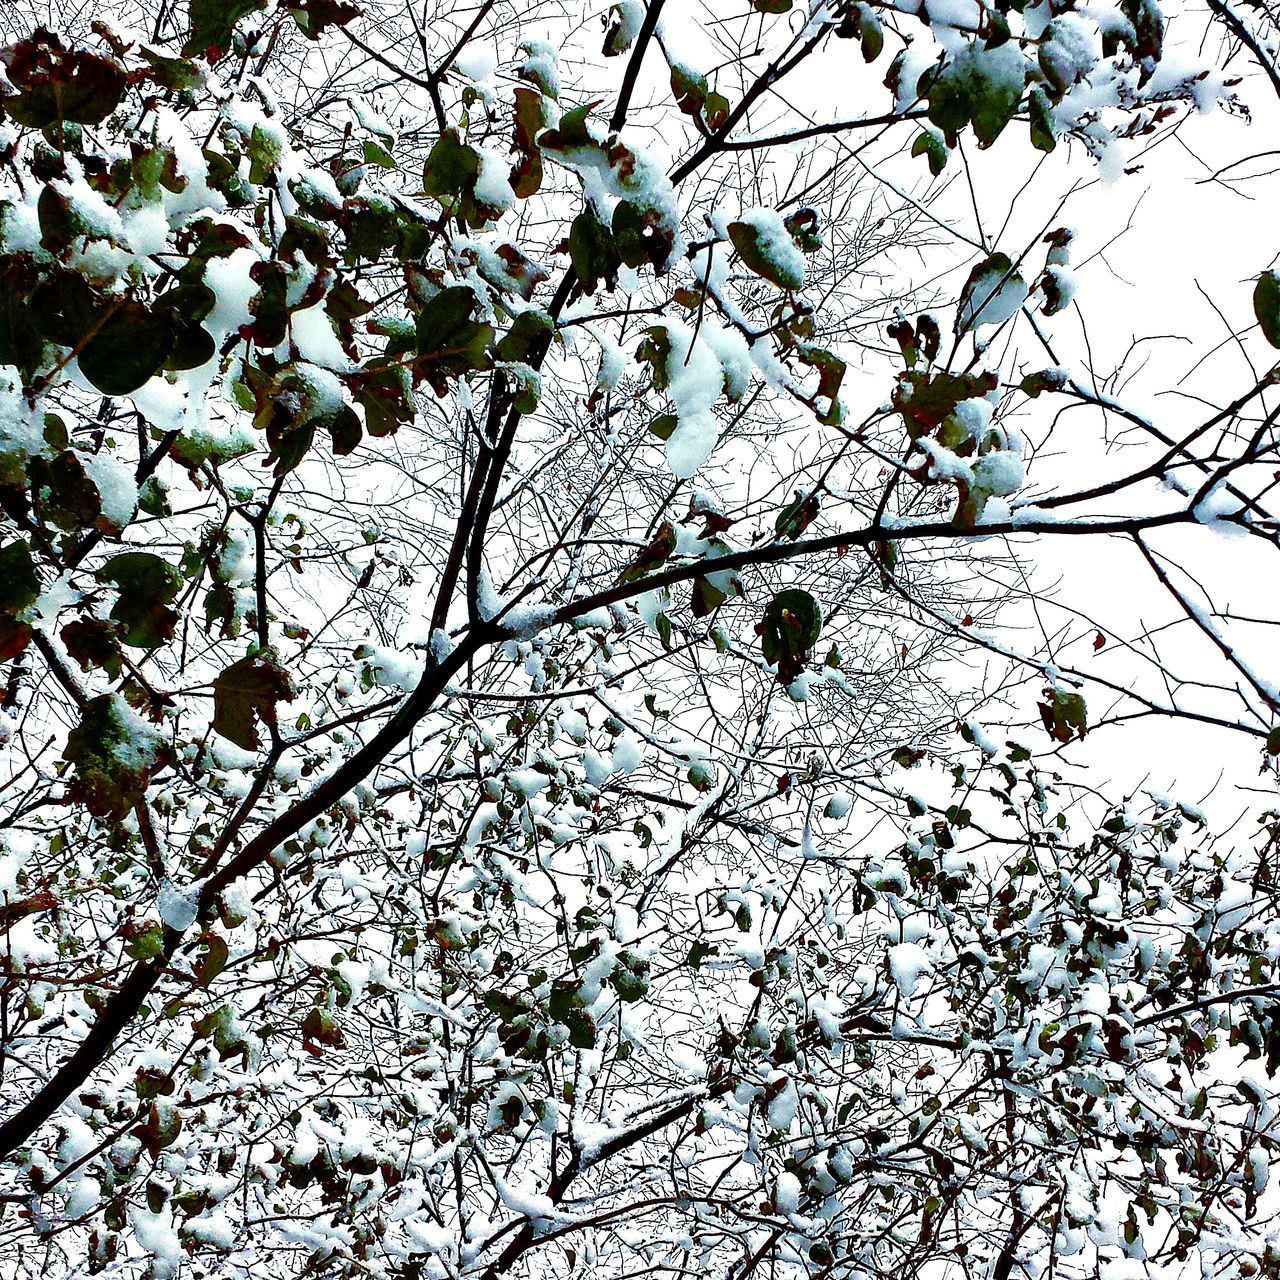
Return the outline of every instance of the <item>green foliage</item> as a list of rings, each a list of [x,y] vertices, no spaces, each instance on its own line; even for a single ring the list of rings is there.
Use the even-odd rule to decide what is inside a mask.
[[[89,700],[82,709],[78,723],[68,736],[63,756],[71,767],[72,775],[68,788],[70,798],[84,805],[93,816],[120,819],[141,800],[153,776],[165,764],[166,756],[160,738],[133,713],[117,694],[105,694]]]
[[[249,15],[261,12],[266,8],[266,0],[190,0],[189,7],[190,34],[182,50],[185,57],[200,56],[212,62],[231,50],[233,32],[237,23]]]
[[[1272,347],[1280,347],[1280,273],[1270,269],[1260,275],[1254,288],[1253,301],[1255,315],[1265,337]]]
[[[1017,45],[1011,43],[992,48],[983,48],[972,42],[931,73],[923,96],[928,100],[928,118],[946,134],[948,145],[956,145],[958,132],[970,123],[981,147],[990,146],[1017,112],[1026,83],[1027,63]]]
[[[787,107],[812,58],[852,78],[932,17],[843,0],[820,10],[772,0],[739,6],[749,60],[711,71],[669,59],[671,97],[645,88],[669,41],[635,47],[641,4],[599,5],[611,80],[583,74],[485,5],[464,17],[500,57],[490,76],[447,5],[422,30],[365,23],[346,0],[193,0],[183,55],[97,31],[101,53],[41,32],[4,50],[8,148],[0,193],[0,650],[6,792],[0,851],[11,1115],[100,1044],[99,1060],[12,1161],[19,1234],[50,1223],[64,1255],[105,1272],[137,1260],[169,1221],[191,1266],[215,1270],[234,1249],[284,1266],[319,1222],[325,1239],[298,1267],[345,1277],[414,1265],[429,1241],[446,1269],[615,1268],[632,1187],[661,1202],[627,1268],[805,1268],[840,1276],[927,1266],[939,1242],[981,1268],[1012,1177],[1029,1220],[1114,1242],[1078,1171],[1096,1166],[1221,1232],[1249,1224],[1243,1129],[1201,1064],[1225,1046],[1280,1065],[1280,1020],[1238,993],[1276,980],[1264,937],[1225,923],[1246,883],[1264,903],[1274,869],[1221,857],[1189,811],[1111,817],[1081,838],[1029,749],[980,727],[984,675],[966,662],[1029,538],[979,538],[985,503],[1020,486],[1023,414],[1040,495],[1054,488],[1039,428],[1083,389],[984,338],[984,318],[1027,297],[1015,250],[972,253],[960,297],[929,267],[937,307],[959,303],[953,343],[897,270],[920,209],[852,189],[849,139]],[[1067,58],[1068,14],[1034,36],[1006,2],[949,31],[940,63],[914,85],[897,57],[886,80],[899,102],[882,132],[942,174],[967,128],[981,146],[1044,151],[1142,137],[1213,86],[1166,77],[1140,94],[1160,58],[1163,18],[1148,0],[1123,0],[1131,31],[1109,24],[1126,98],[1071,118],[1072,86],[1096,70]],[[1053,748],[1086,736],[1085,675],[1055,668],[1039,712]],[[1167,1064],[1178,1160],[1123,1093],[1137,1061]],[[1267,271],[1254,290],[1262,336],[1280,345],[1280,276]],[[267,1196],[251,1221],[218,1206],[227,1185]],[[596,1202],[591,1261],[574,1252],[579,1206]],[[485,1240],[461,1224],[455,1205],[480,1205],[494,1226]],[[1008,1163],[1008,1107],[1035,1171]],[[1154,1239],[1144,1220],[1123,1232],[1134,1257]],[[1030,1268],[1042,1243],[1033,1224],[1016,1245]],[[899,1171],[891,1187],[866,1180],[868,1159]],[[751,589],[763,609],[726,608]]]
[[[803,268],[795,269],[788,258],[780,256],[775,252],[774,243],[768,231],[753,223],[737,221],[729,223],[728,232],[735,249],[747,267],[781,289],[792,290],[801,288],[805,282]]]
[[[246,751],[260,747],[259,722],[274,730],[277,724],[279,702],[293,701],[296,692],[288,674],[267,652],[244,657],[221,672],[213,683],[214,699],[213,728]]]
[[[126,645],[148,649],[154,648],[172,639],[179,615],[170,606],[183,584],[182,573],[155,554],[147,552],[126,552],[115,556],[98,571],[99,578],[116,586],[118,594],[110,616],[121,628],[120,638]]]
[[[1068,743],[1077,738],[1083,738],[1087,731],[1087,710],[1084,697],[1078,693],[1054,688],[1047,690],[1044,698],[1039,705],[1040,715],[1046,730],[1057,742]]]
[[[809,592],[793,587],[777,593],[765,608],[759,628],[763,655],[766,661],[776,666],[776,680],[784,686],[790,685],[800,673],[822,631],[822,611]]]
[[[469,288],[458,286],[444,289],[432,296],[418,313],[416,325],[418,358],[414,364],[415,372],[425,378],[439,396],[447,395],[451,381],[488,367],[495,334],[493,326],[473,319],[479,305],[475,293]]]

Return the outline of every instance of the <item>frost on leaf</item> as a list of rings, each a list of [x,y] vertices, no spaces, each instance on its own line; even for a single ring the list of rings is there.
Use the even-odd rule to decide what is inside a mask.
[[[742,260],[751,270],[782,289],[795,290],[803,286],[805,278],[805,261],[801,250],[779,214],[772,210],[760,208],[745,212],[742,217],[728,225],[729,237]]]
[[[926,92],[929,120],[945,132],[949,144],[954,146],[960,129],[970,122],[981,147],[990,146],[1017,112],[1025,86],[1029,65],[1016,43],[1006,43],[994,48],[982,48],[974,44],[968,45],[931,75]]]
[[[71,798],[83,803],[97,817],[121,818],[141,800],[152,777],[165,763],[167,753],[160,735],[133,712],[119,695],[107,694],[90,700],[82,710],[79,723],[69,734],[63,756],[73,769],[69,790]]]
[[[956,333],[963,333],[985,326],[1002,324],[1015,314],[1025,301],[1028,293],[1027,285],[1006,254],[998,251],[973,268],[962,291],[956,322]]]
[[[189,9],[190,35],[183,49],[184,56],[201,56],[213,61],[230,50],[235,25],[246,16],[261,11],[266,7],[265,0],[192,0]]]

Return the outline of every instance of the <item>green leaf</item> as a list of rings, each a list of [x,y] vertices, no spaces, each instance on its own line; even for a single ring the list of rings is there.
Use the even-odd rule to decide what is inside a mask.
[[[157,1158],[162,1150],[172,1145],[180,1134],[182,1127],[182,1120],[179,1111],[172,1104],[159,1102],[153,1099],[150,1104],[145,1122],[131,1130],[132,1136],[137,1137],[144,1148],[153,1159]]]
[[[780,511],[775,519],[774,526],[777,536],[793,541],[801,535],[817,517],[819,510],[819,500],[816,494],[797,491],[792,501]]]
[[[688,780],[695,790],[701,793],[707,792],[714,786],[716,779],[716,771],[714,765],[706,761],[695,761],[689,768],[687,772]]]
[[[273,728],[277,723],[278,702],[294,700],[295,692],[290,676],[267,652],[243,658],[221,672],[214,682],[214,708],[213,729],[245,750],[257,750],[260,745],[257,720]]]
[[[565,1023],[569,1031],[569,1043],[575,1048],[589,1050],[595,1048],[597,1036],[597,1025],[591,1014],[584,1009],[572,1009],[566,1017]]]
[[[260,124],[254,124],[245,148],[250,161],[249,181],[256,185],[262,185],[270,181],[281,159],[283,152],[282,140],[277,132]]]
[[[664,521],[659,527],[650,541],[620,574],[618,579],[620,583],[635,582],[665,564],[675,550],[677,537],[674,527],[669,521]]]
[[[88,700],[81,712],[80,721],[69,734],[63,757],[72,767],[73,775],[68,798],[84,803],[92,815],[119,819],[141,800],[151,778],[167,759],[160,737],[132,712],[118,695],[107,694]]]
[[[238,1052],[248,1059],[248,1046],[234,1009],[230,1004],[225,1004],[193,1022],[192,1031],[198,1038],[211,1039],[221,1059],[225,1059]]]
[[[12,615],[25,609],[37,600],[40,590],[40,582],[27,541],[15,540],[0,547],[0,613]]]
[[[1020,390],[1033,400],[1046,391],[1052,392],[1061,390],[1066,384],[1067,376],[1063,370],[1055,368],[1037,371],[1024,376],[1019,385]]]
[[[360,442],[362,431],[359,419],[352,408],[339,398],[331,377],[318,377],[312,368],[300,364],[285,365],[274,377],[268,377],[261,371],[246,365],[245,374],[256,400],[255,426],[265,430],[276,476],[285,475],[297,467],[312,445],[317,429],[322,428],[329,432],[335,454],[349,454]]]
[[[924,129],[916,138],[911,149],[911,156],[916,157],[923,155],[927,156],[930,173],[936,177],[944,170],[950,154],[944,140],[935,133]]]
[[[418,357],[415,367],[441,396],[448,394],[449,380],[489,367],[489,348],[494,339],[493,325],[473,321],[472,316],[479,304],[475,292],[463,285],[444,289],[430,299],[419,313],[416,326]]]
[[[1046,153],[1052,152],[1056,146],[1056,138],[1051,105],[1048,97],[1041,86],[1037,85],[1032,88],[1028,97],[1028,112],[1030,123],[1030,136],[1032,144],[1036,149]]]
[[[883,50],[884,44],[884,33],[882,24],[873,9],[868,4],[858,3],[852,7],[858,27],[862,54],[865,62],[870,63],[876,60]]]
[[[435,200],[450,214],[458,208],[467,192],[473,189],[480,172],[480,158],[475,149],[463,143],[457,131],[449,129],[440,134],[425,162],[423,173],[423,192]]]
[[[694,580],[691,601],[691,609],[694,616],[699,618],[709,616],[728,598],[727,592],[714,585],[705,577],[699,577]]]
[[[150,66],[152,79],[161,87],[176,93],[195,90],[204,84],[204,75],[200,68],[187,58],[164,55],[144,47],[139,50],[140,55]]]
[[[927,75],[928,119],[946,133],[948,143],[954,145],[958,131],[970,122],[981,147],[991,145],[1017,111],[1024,89],[1028,63],[1016,45],[1011,43],[990,49],[971,43]]]
[[[153,921],[130,937],[125,947],[127,954],[133,959],[143,961],[153,959],[163,953],[164,927],[157,921]]]
[[[112,305],[95,331],[80,351],[78,358],[81,372],[100,391],[109,396],[127,395],[139,389],[162,369],[175,344],[177,328],[171,311],[159,308],[152,310],[136,300],[124,300]]]
[[[388,149],[381,143],[372,139],[363,140],[362,149],[364,164],[386,169],[392,169],[396,168],[396,162]]]
[[[1027,297],[1027,286],[1020,273],[1016,270],[1007,254],[997,251],[973,267],[961,292],[957,311],[956,332],[961,333],[992,322],[991,316],[998,316],[1005,306],[1009,296]]]
[[[1087,731],[1087,708],[1083,696],[1077,693],[1051,689],[1046,691],[1045,699],[1039,705],[1040,716],[1046,730],[1054,740],[1068,744],[1075,738],[1083,738]]]
[[[847,368],[846,362],[829,350],[812,344],[801,344],[796,347],[796,357],[804,364],[819,371],[818,387],[808,401],[820,422],[826,425],[839,425],[843,412],[839,394]]]
[[[637,267],[648,264],[660,269],[667,261],[674,245],[674,232],[665,225],[663,214],[657,209],[644,207],[634,202],[623,199],[615,207],[611,224],[614,250],[626,266]]]
[[[623,5],[613,4],[609,11],[602,53],[606,57],[620,56],[628,51],[634,39],[634,31],[630,30],[623,14]]]
[[[1253,303],[1255,314],[1264,336],[1271,346],[1280,348],[1280,273],[1274,270],[1268,270],[1261,275],[1256,283],[1253,295]]]
[[[804,283],[804,264],[791,262],[790,254],[776,254],[769,230],[744,221],[734,221],[727,226],[731,242],[746,266],[757,274],[782,289],[793,290],[801,288]]]
[[[781,591],[767,605],[759,628],[763,655],[766,661],[777,666],[777,681],[784,686],[791,684],[801,671],[805,661],[820,635],[822,626],[822,612],[815,599],[806,591],[794,588]]]
[[[193,969],[199,986],[208,987],[225,968],[229,959],[228,945],[222,936],[212,931],[207,931],[200,936],[198,943],[203,949],[203,954],[194,962]]]
[[[230,50],[234,26],[246,16],[262,11],[266,6],[266,0],[190,0],[189,10],[190,34],[181,51],[185,57],[199,56],[213,62]]]
[[[381,437],[394,433],[399,426],[412,420],[416,411],[412,397],[412,386],[408,371],[399,364],[381,364],[377,361],[371,361],[363,367],[360,378],[352,380],[352,396],[365,413],[365,429],[371,437]]]
[[[169,607],[184,582],[180,571],[156,555],[145,552],[125,552],[114,557],[96,572],[99,579],[117,585],[119,594],[109,617],[123,627],[122,641],[134,647],[151,649],[171,640],[179,615]]]
[[[621,1001],[631,1003],[639,1001],[648,993],[650,982],[650,967],[648,962],[629,950],[623,950],[618,955],[617,962],[610,979]]]
[[[1266,740],[1266,752],[1271,755],[1280,755],[1280,725],[1270,731]]]
[[[508,331],[501,336],[495,347],[495,354],[498,359],[511,362],[531,362],[539,346],[545,350],[544,342],[554,331],[554,323],[546,313],[536,307],[519,313]]]
[[[578,214],[571,225],[569,239],[570,258],[575,274],[586,294],[593,293],[602,281],[610,291],[616,288],[618,270],[624,262],[612,231],[598,220],[590,208],[586,208]]]
[[[115,627],[105,619],[91,617],[72,620],[60,630],[60,636],[69,655],[86,671],[101,667],[112,679],[118,677],[121,667],[121,653]]]
[[[30,262],[14,256],[0,257],[0,363],[14,366],[27,378],[39,366],[43,353],[44,345],[28,298],[34,284],[34,269]]]

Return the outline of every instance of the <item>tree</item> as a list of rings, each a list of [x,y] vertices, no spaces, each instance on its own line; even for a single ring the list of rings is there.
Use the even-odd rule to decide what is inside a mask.
[[[1280,751],[1280,694],[1254,654],[1257,617],[1219,603],[1192,576],[1221,547],[1273,574],[1280,279],[1262,263],[1248,288],[1250,380],[1172,428],[1128,404],[1057,326],[1072,312],[1074,235],[1059,217],[1079,175],[1174,133],[1191,109],[1245,110],[1225,70],[1164,55],[1165,15],[1149,0],[1107,14],[734,0],[700,33],[658,0],[590,7],[440,3],[404,13],[328,0],[198,0],[53,33],[30,21],[5,48],[0,328],[0,646],[8,665],[0,842],[1,1255],[20,1273],[378,1275],[859,1275],[955,1260],[986,1275],[1211,1255],[1234,1277],[1276,1269],[1267,1187],[1277,1065],[1276,812],[1217,840],[1198,810],[1161,794],[1106,796],[1062,759],[1102,727],[1150,716],[1250,739],[1270,772]],[[1053,546],[1121,545],[1204,645],[1192,658],[1159,627],[1110,640],[1086,615],[1026,646],[1017,621],[1058,605],[1034,574]],[[1021,243],[951,217],[949,176],[1029,149],[1063,160],[1047,215]],[[874,88],[862,108],[828,124],[808,108],[857,75]],[[1222,5],[1209,17],[1267,67],[1267,38]],[[1085,409],[1094,425],[1060,454],[1049,447],[1064,412]],[[1119,429],[1135,435],[1119,464],[1098,455]],[[592,58],[556,56],[588,29]],[[928,285],[916,261],[959,273]]]

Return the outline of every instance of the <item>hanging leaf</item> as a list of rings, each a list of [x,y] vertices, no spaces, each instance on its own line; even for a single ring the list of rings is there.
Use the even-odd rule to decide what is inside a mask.
[[[1003,323],[1020,308],[1028,293],[1027,285],[1006,253],[996,252],[973,267],[960,296],[955,329],[958,335],[983,326]]]
[[[144,1148],[153,1159],[157,1158],[163,1150],[174,1143],[182,1130],[182,1118],[177,1108],[171,1104],[152,1099],[145,1121],[131,1131],[132,1136],[138,1138]]]
[[[777,667],[777,681],[784,686],[791,684],[800,673],[821,632],[823,615],[815,599],[806,591],[794,588],[781,591],[767,604],[759,629],[764,659]]]
[[[198,943],[203,952],[193,965],[193,970],[200,986],[208,987],[227,965],[229,958],[228,946],[223,936],[211,931],[207,931],[200,936]]]
[[[943,131],[950,146],[956,145],[958,131],[970,122],[981,147],[990,146],[1017,112],[1023,93],[1030,65],[1015,43],[1004,44],[994,48],[986,48],[970,43],[929,74],[926,91],[929,120]]]
[[[802,534],[817,517],[819,510],[819,500],[817,494],[797,491],[792,501],[778,513],[774,524],[775,532],[779,537],[794,541]]]
[[[40,590],[40,583],[27,541],[15,540],[0,547],[0,613],[13,615],[25,609],[37,600]]]
[[[577,215],[571,225],[568,246],[573,270],[586,294],[593,293],[602,281],[610,292],[617,287],[617,272],[624,263],[612,231],[601,223],[590,208],[586,208]]]
[[[839,394],[847,368],[846,361],[825,348],[809,344],[799,344],[796,348],[797,358],[804,364],[819,371],[818,387],[808,402],[817,416],[819,422],[825,425],[838,425],[842,417],[842,409]]]
[[[1274,270],[1268,270],[1261,275],[1256,283],[1253,295],[1253,303],[1255,314],[1264,336],[1271,346],[1280,348],[1280,273]]]
[[[152,649],[172,639],[179,615],[168,605],[176,596],[184,580],[180,571],[156,555],[146,552],[125,552],[114,557],[98,570],[97,577],[116,586],[119,594],[110,614],[111,619],[121,626],[123,643],[135,647]]]
[[[60,636],[69,655],[87,672],[99,667],[113,679],[119,676],[122,660],[117,628],[105,619],[89,617],[73,620],[61,629]]]
[[[97,817],[121,818],[141,800],[152,777],[166,762],[167,755],[159,735],[137,716],[118,695],[108,694],[91,699],[82,709],[79,723],[69,734],[63,757],[72,767],[72,779],[68,788],[69,798],[83,803]]]
[[[127,395],[137,390],[162,370],[174,346],[178,331],[172,313],[167,309],[151,309],[136,300],[124,300],[110,305],[106,314],[80,351],[78,357],[81,372],[98,390],[109,396]]]
[[[1087,709],[1083,696],[1077,693],[1047,688],[1044,699],[1038,707],[1046,731],[1058,742],[1068,743],[1077,738],[1083,738],[1087,731]]]
[[[449,381],[488,367],[490,360],[489,349],[496,335],[492,325],[475,321],[472,317],[478,306],[478,300],[473,290],[462,285],[441,290],[427,302],[419,313],[416,326],[418,357],[414,367],[441,397],[449,393]]]
[[[543,175],[542,157],[536,139],[546,123],[546,112],[543,95],[531,88],[521,86],[514,88],[513,146],[520,155],[511,172],[509,180],[517,199],[526,199],[536,193],[540,187]]]
[[[201,56],[213,63],[231,49],[234,26],[245,17],[263,10],[266,6],[266,0],[190,0],[189,11],[190,35],[182,50],[184,57]]]
[[[733,221],[728,226],[728,233],[733,246],[749,269],[782,289],[795,290],[803,287],[805,275],[804,258],[779,216],[762,210],[752,221]]]
[[[274,728],[277,723],[277,703],[293,701],[295,691],[289,674],[266,652],[241,659],[224,670],[214,681],[214,708],[213,729],[245,750],[257,750],[260,745],[257,721]]]
[[[677,537],[674,527],[669,521],[664,521],[659,527],[651,541],[642,549],[631,563],[619,574],[618,581],[622,583],[637,581],[664,564],[675,550]]]
[[[284,0],[281,7],[291,15],[300,30],[311,40],[317,40],[331,26],[345,26],[362,13],[358,6],[345,0]]]
[[[127,85],[126,73],[113,59],[82,49],[68,48],[58,36],[42,28],[27,39],[16,42],[0,53],[10,83],[19,91],[17,95],[4,95],[3,107],[17,123],[30,128],[45,129],[68,122],[84,125],[98,125],[118,107]]]
[[[728,597],[728,593],[715,585],[705,576],[694,579],[691,601],[691,611],[695,617],[706,617],[715,611]]]
[[[950,152],[944,140],[934,132],[922,130],[913,143],[911,154],[914,158],[923,155],[927,156],[928,166],[931,174],[936,177],[942,173],[947,163]]]

